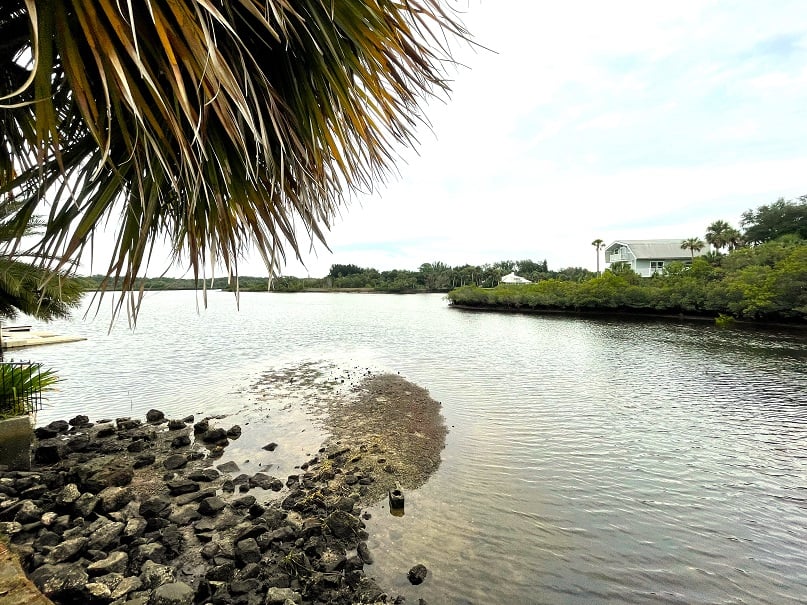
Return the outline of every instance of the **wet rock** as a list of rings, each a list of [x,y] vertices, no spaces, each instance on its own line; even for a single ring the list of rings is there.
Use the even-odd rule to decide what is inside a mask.
[[[206,443],[222,443],[227,441],[227,435],[225,430],[221,428],[213,428],[215,429],[210,429],[201,436],[202,440]]]
[[[354,517],[344,511],[337,510],[331,513],[325,520],[325,524],[333,535],[338,538],[343,539],[354,537],[358,531],[359,527],[359,521]]]
[[[185,467],[188,462],[187,458],[182,454],[174,454],[169,456],[164,460],[163,465],[167,470],[174,470]]]
[[[168,421],[167,427],[170,431],[174,431],[179,430],[186,428],[186,423],[182,420],[176,419],[172,419]]]
[[[195,434],[204,433],[209,430],[209,421],[206,419],[204,419],[194,424],[193,429]]]
[[[95,576],[113,573],[117,573],[122,574],[126,568],[129,560],[128,553],[117,551],[110,554],[105,558],[87,565],[87,571],[90,576]]]
[[[154,409],[150,409],[146,414],[146,418],[148,422],[154,423],[163,421],[165,419],[165,415],[162,411]]]
[[[99,427],[95,434],[96,438],[101,439],[105,438],[110,437],[116,433],[116,428],[110,424]]]
[[[357,551],[358,556],[360,557],[365,564],[370,565],[373,563],[373,558],[371,554],[368,546],[366,542],[363,541],[358,544]]]
[[[138,419],[123,418],[115,420],[118,430],[123,431],[129,431],[141,426],[142,422]]]
[[[282,482],[278,479],[261,472],[260,471],[247,479],[248,483],[251,487],[259,487],[266,490],[270,489],[277,488],[275,491],[282,489]],[[235,483],[238,483],[237,479]]]
[[[232,473],[239,472],[240,469],[236,463],[232,461],[229,461],[219,465],[216,467],[220,472],[225,473]]]
[[[278,444],[274,442],[272,442],[262,447],[263,450],[270,451],[270,452],[275,450],[278,446]]]
[[[409,582],[414,585],[418,585],[422,583],[425,579],[427,575],[428,571],[424,565],[420,564],[415,564],[409,571],[407,575]]]
[[[205,498],[211,497],[216,495],[216,488],[207,488],[197,492],[191,492],[186,494],[180,495],[175,498],[175,504],[178,506],[183,506],[193,502],[197,502]]]
[[[121,466],[111,466],[97,471],[86,477],[83,483],[85,488],[90,492],[97,493],[109,486],[125,486],[130,484],[133,478],[133,471],[132,467],[120,465]]]
[[[194,590],[189,586],[182,582],[165,583],[158,587],[153,593],[148,605],[192,605],[194,598]]]
[[[179,510],[172,513],[168,518],[169,522],[179,526],[186,526],[202,518],[199,512],[190,507],[185,506]]]
[[[86,602],[83,597],[84,587],[88,581],[88,575],[79,563],[54,565],[46,564],[33,571],[29,577],[44,595],[56,602]]]
[[[264,601],[264,605],[286,605],[286,601],[288,600],[296,604],[302,604],[302,597],[300,593],[288,588],[271,587],[267,591]],[[373,601],[365,601],[368,602],[375,602]]]
[[[184,447],[189,446],[191,442],[189,436],[185,435],[180,435],[171,440],[171,446],[172,448],[176,449]]]
[[[203,499],[200,503],[198,509],[199,513],[206,516],[213,516],[217,514],[226,507],[226,503],[221,498],[214,496]]]
[[[131,442],[126,448],[128,452],[134,453],[138,453],[143,451],[146,447],[146,443],[141,440],[137,440]],[[139,468],[136,465],[135,468]]]
[[[77,415],[68,421],[68,424],[74,427],[79,428],[85,427],[90,424],[88,416],[84,415]]]
[[[156,563],[152,560],[148,560],[143,564],[140,578],[144,587],[150,589],[155,589],[163,585],[175,582],[175,572],[173,568],[169,566]]]
[[[171,495],[175,496],[199,491],[200,485],[197,483],[188,479],[184,479],[180,478],[166,482],[168,488]]]
[[[354,602],[365,603],[375,603],[379,601],[385,601],[387,596],[385,592],[378,586],[374,580],[364,577],[359,582],[354,592],[353,598]]]
[[[73,436],[66,444],[67,449],[73,452],[86,452],[90,445],[90,439],[88,435],[83,434]]]
[[[228,438],[233,439],[237,439],[242,435],[242,430],[239,425],[235,425],[227,430],[226,434]]]
[[[203,482],[210,482],[216,480],[220,475],[218,471],[212,468],[206,468],[204,469],[196,470],[188,474],[188,478],[194,481]]]

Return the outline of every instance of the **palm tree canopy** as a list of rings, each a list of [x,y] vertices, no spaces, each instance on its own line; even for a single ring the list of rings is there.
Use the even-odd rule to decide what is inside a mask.
[[[592,244],[597,250],[601,249],[604,245],[604,241],[603,240],[598,238],[593,241]]]
[[[705,244],[700,238],[694,237],[686,239],[681,242],[681,249],[686,250],[695,251],[699,251],[704,248]]]
[[[21,205],[12,225],[20,235],[45,197],[50,209],[37,253],[70,261],[79,257],[105,223],[116,224],[116,246],[107,270],[108,282],[131,292],[138,272],[147,266],[156,241],[166,240],[176,260],[186,261],[197,279],[208,265],[222,264],[229,274],[237,275],[237,261],[251,245],[261,253],[270,271],[284,258],[286,246],[299,258],[298,231],[303,230],[309,241],[322,240],[335,215],[354,192],[370,190],[393,170],[398,146],[415,144],[415,126],[425,120],[421,110],[426,98],[448,91],[444,68],[451,59],[448,39],[468,40],[468,33],[439,0],[216,0],[145,0],[133,3],[108,0],[4,0],[0,9],[0,195],[12,195]]]
[[[726,237],[728,231],[732,229],[728,222],[721,220],[717,220],[708,226],[705,236],[706,241],[718,249],[725,247],[728,243]]]
[[[72,308],[78,305],[82,297],[84,289],[80,281],[64,272],[50,269],[36,257],[23,252],[14,252],[12,243],[17,237],[15,230],[12,226],[11,219],[19,209],[17,204],[6,202],[0,202],[0,318],[15,318],[19,312],[44,320],[68,317]],[[34,216],[25,230],[25,235],[34,235],[43,222]]]

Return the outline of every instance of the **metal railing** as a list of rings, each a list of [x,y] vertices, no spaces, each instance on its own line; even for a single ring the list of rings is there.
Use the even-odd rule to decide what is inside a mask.
[[[42,409],[41,374],[41,364],[25,361],[1,361],[0,366],[0,416],[12,416],[30,414]]]

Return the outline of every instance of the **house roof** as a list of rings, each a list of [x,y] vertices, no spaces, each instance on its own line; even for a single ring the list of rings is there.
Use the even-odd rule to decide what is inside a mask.
[[[513,272],[501,277],[501,282],[506,283],[533,283],[527,279],[517,275]]]
[[[678,239],[658,239],[636,240],[618,240],[614,242],[606,248],[606,252],[613,251],[622,246],[627,246],[637,259],[687,259],[691,258],[690,250],[681,248],[681,242],[688,238],[680,238]],[[693,255],[698,256],[704,253],[703,251],[695,251]]]

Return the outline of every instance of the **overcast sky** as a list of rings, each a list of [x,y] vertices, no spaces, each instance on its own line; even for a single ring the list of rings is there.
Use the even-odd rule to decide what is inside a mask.
[[[307,269],[289,262],[283,274],[321,277],[333,263],[351,263],[381,269],[416,269],[420,264],[439,260],[453,265],[524,259],[547,260],[551,268],[595,265],[594,239],[703,237],[707,223],[723,218],[736,226],[743,210],[784,197],[789,200],[807,192],[807,1],[619,1],[453,0],[477,41],[496,53],[457,47],[457,57],[466,67],[455,71],[451,100],[429,106],[432,131],[422,128],[420,153],[405,153],[396,176],[372,195],[354,200],[327,236],[333,254],[320,245],[305,257]],[[266,274],[257,258],[240,266],[241,275]]]

